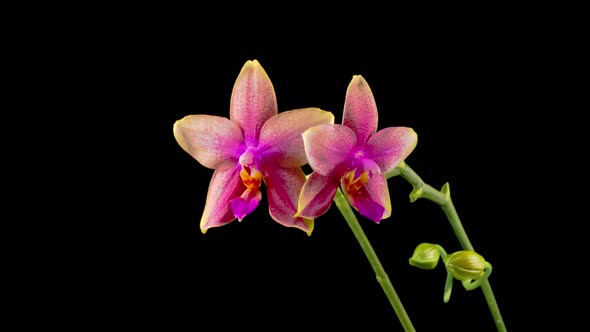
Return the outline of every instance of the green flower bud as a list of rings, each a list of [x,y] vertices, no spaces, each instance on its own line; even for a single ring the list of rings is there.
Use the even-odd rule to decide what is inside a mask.
[[[416,248],[412,256],[409,260],[409,264],[416,267],[427,270],[432,270],[437,266],[440,256],[440,246],[435,244],[425,243],[420,243]]]
[[[463,250],[450,254],[443,258],[447,271],[452,274],[454,278],[461,281],[468,280],[476,280],[482,277],[486,268],[486,262],[484,258],[476,252],[467,250]]]

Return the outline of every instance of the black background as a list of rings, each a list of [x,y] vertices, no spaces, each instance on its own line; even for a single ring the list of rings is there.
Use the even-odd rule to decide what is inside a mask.
[[[524,23],[520,30],[499,29],[497,25],[452,22],[430,28],[416,23],[404,26],[377,20],[346,18],[337,25],[312,15],[282,22],[290,28],[275,32],[277,18],[247,16],[248,11],[204,24],[209,12],[177,20],[152,8],[149,15],[137,10],[118,19],[114,11],[98,18],[78,15],[76,20],[50,20],[49,24],[17,26],[3,70],[3,78],[42,80],[5,82],[2,92],[3,212],[0,227],[2,331],[158,330],[162,331],[255,329],[261,331],[322,329],[333,330],[393,331],[402,330],[359,246],[335,207],[317,221],[313,236],[277,225],[268,215],[266,201],[243,221],[201,234],[198,227],[212,171],[201,166],[177,145],[172,134],[173,122],[189,114],[229,115],[229,98],[234,81],[246,59],[258,59],[274,83],[280,111],[314,105],[333,112],[339,123],[347,85],[354,74],[362,74],[371,86],[379,109],[379,127],[412,126],[420,136],[417,148],[406,161],[429,183],[438,188],[448,180],[456,206],[475,248],[495,266],[490,280],[509,330],[544,328],[574,329],[585,310],[588,287],[585,282],[586,223],[584,187],[586,183],[587,122],[582,112],[588,109],[587,84],[581,82],[505,80],[525,78],[584,78],[587,73],[574,34],[548,34],[549,28]],[[494,325],[480,290],[466,292],[456,283],[450,303],[441,302],[445,274],[441,265],[434,271],[417,270],[406,263],[416,245],[422,242],[439,243],[450,252],[461,249],[441,210],[429,201],[408,202],[411,186],[398,177],[389,181],[393,208],[392,217],[379,225],[360,219],[418,331],[494,331]]]

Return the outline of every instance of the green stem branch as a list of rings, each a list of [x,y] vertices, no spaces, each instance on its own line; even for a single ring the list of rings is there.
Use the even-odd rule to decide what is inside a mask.
[[[343,194],[340,188],[338,188],[334,200],[336,205],[345,219],[355,236],[371,265],[376,275],[377,280],[385,293],[397,316],[405,331],[415,331],[410,319],[402,304],[400,299],[395,290],[387,274],[381,264],[377,256],[368,239],[362,229],[352,209]]]
[[[420,198],[424,198],[432,201],[440,205],[448,219],[453,229],[455,234],[463,249],[475,251],[463,227],[453,203],[450,194],[449,184],[446,182],[440,191],[427,184],[403,161],[397,168],[386,174],[387,178],[400,175],[413,186],[413,190],[409,197],[412,202]],[[488,306],[493,317],[498,331],[507,331],[489,281],[486,279],[481,283],[481,287],[487,302]]]

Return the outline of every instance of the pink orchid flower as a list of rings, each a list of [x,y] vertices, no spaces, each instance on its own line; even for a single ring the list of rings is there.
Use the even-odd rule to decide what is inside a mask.
[[[324,124],[313,127],[303,133],[304,148],[310,165],[314,171],[306,180],[299,199],[297,216],[313,219],[325,213],[330,206],[340,182],[344,194],[351,205],[362,215],[378,223],[391,215],[391,203],[386,179],[384,174],[396,167],[412,152],[417,143],[417,136],[413,129],[405,127],[388,127],[377,132],[378,115],[374,98],[369,86],[362,76],[358,75],[353,77],[348,87],[344,107],[343,124]]]
[[[265,71],[256,59],[245,63],[234,85],[230,102],[230,119],[207,115],[188,115],[174,124],[174,136],[181,147],[205,167],[215,169],[209,185],[206,202],[200,225],[201,230],[204,234],[209,228],[225,225],[236,219],[241,220],[256,209],[262,197],[260,190],[261,182],[265,182],[271,218],[284,226],[300,228],[310,234],[313,229],[313,219],[309,218],[295,217],[298,196],[305,181],[305,176],[300,166],[307,163],[301,134],[309,128],[316,125],[333,123],[334,118],[331,113],[315,108],[293,110],[277,114],[277,103],[273,86]]]

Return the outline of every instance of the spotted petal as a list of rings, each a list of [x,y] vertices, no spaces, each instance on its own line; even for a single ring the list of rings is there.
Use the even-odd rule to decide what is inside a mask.
[[[237,158],[240,148],[243,144],[243,137],[240,128],[228,119],[222,117],[206,115],[189,115],[180,120],[176,121],[173,129],[174,135],[179,145],[188,153],[204,166],[213,169],[226,160]]]
[[[291,168],[273,167],[265,167],[264,172],[264,178],[267,189],[267,194],[269,205],[269,211],[272,218],[279,223],[285,226],[299,228],[311,235],[314,225],[314,221],[310,219],[294,216],[297,211],[297,201],[303,185],[305,181],[305,176],[300,167]]]
[[[277,105],[275,93],[271,80],[257,60],[250,60],[245,63],[234,85],[230,102],[230,118],[242,129],[246,143],[256,143],[258,139],[263,124],[272,117],[277,114]]]
[[[325,213],[330,207],[335,195],[340,178],[324,176],[314,171],[307,179],[303,187],[299,198],[297,215],[300,216],[313,219],[318,217]]]
[[[348,194],[348,191],[343,188],[343,192],[349,202],[360,214],[373,221],[379,223],[381,219],[385,219],[391,216],[391,203],[386,179],[382,173],[373,173],[369,181],[364,184],[364,190],[355,195]]]
[[[313,170],[324,176],[333,176],[337,177],[343,175],[344,164],[351,160],[351,154],[356,143],[356,138],[354,132],[349,128],[345,126],[336,124],[325,124],[310,128],[303,133],[303,139],[305,150],[309,163]]]
[[[301,166],[307,163],[307,159],[305,154],[303,141],[301,134],[309,128],[321,124],[331,124],[335,121],[332,113],[324,111],[318,108],[305,108],[283,112],[269,119],[262,127],[261,132],[259,146],[265,158],[270,159],[284,167],[296,167]]]
[[[371,90],[368,84],[363,77],[359,75],[355,75],[349,84],[345,101],[343,117],[343,125],[352,129],[356,134],[358,147],[362,149],[369,138],[376,132],[378,120],[378,116],[376,104]]]
[[[243,183],[239,175],[241,167],[232,161],[226,161],[219,166],[214,172],[210,182],[205,206],[200,225],[201,230],[204,234],[209,228],[222,226],[232,221],[236,218],[232,209],[231,204],[232,199],[239,197],[246,188]]]
[[[385,174],[400,164],[413,150],[417,143],[417,135],[412,128],[404,127],[388,127],[379,131],[370,138],[365,148],[365,156],[376,162]]]

